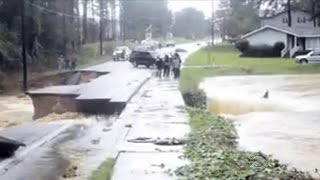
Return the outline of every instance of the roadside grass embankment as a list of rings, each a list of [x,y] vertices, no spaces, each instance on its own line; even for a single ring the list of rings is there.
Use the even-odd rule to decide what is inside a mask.
[[[113,159],[108,159],[100,165],[98,169],[94,171],[89,179],[90,180],[110,180],[112,176],[113,169],[115,162],[115,160]]]
[[[233,124],[230,120],[222,118],[207,111],[205,106],[206,102],[206,96],[204,92],[198,89],[198,84],[206,77],[225,75],[269,74],[286,73],[300,73],[309,72],[306,70],[311,70],[315,73],[318,68],[320,71],[320,66],[313,67],[297,65],[288,60],[274,58],[270,59],[248,58],[240,59],[236,50],[229,45],[224,44],[213,48],[205,48],[191,55],[186,61],[186,65],[209,65],[213,63],[216,65],[221,65],[221,67],[199,68],[191,68],[183,69],[180,81],[180,89],[184,97],[190,117],[190,125],[192,130],[189,136],[185,150],[185,156],[190,160],[190,164],[176,170],[176,174],[183,179],[191,179],[252,180],[272,180],[276,179],[283,180],[309,180],[314,179],[308,174],[294,169],[290,169],[285,165],[280,164],[278,160],[274,160],[271,156],[266,155],[260,152],[249,152],[237,149],[237,133]]]
[[[222,43],[224,44],[219,44],[213,47],[207,47],[200,50],[190,56],[187,60],[185,64],[187,68],[183,70],[180,81],[181,85],[182,91],[193,89],[197,89],[197,86],[201,80],[205,77],[219,76],[224,75],[262,75],[289,74],[305,74],[320,73],[320,64],[315,64],[303,65],[294,63],[293,59],[275,58],[255,58],[239,57],[240,53],[233,45]],[[204,68],[192,68],[192,66],[207,66]]]

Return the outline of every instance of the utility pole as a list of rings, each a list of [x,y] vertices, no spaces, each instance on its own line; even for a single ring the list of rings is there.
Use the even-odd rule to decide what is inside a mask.
[[[99,20],[100,24],[100,31],[99,35],[100,45],[100,55],[103,55],[103,32],[104,34],[103,29],[103,20],[104,16],[103,11],[103,0],[100,0],[100,22]]]
[[[24,0],[21,0],[21,19],[21,34],[22,50],[22,54],[23,72],[23,91],[26,93],[28,90],[27,75],[28,75],[27,71],[27,67],[26,50],[26,40],[25,35],[26,31],[25,22],[25,4]]]
[[[214,39],[215,32],[214,34],[215,29],[214,22],[214,0],[212,0],[212,17],[211,32],[211,36],[212,40],[211,38],[212,43],[212,47],[214,45],[214,41],[215,37]]]
[[[291,27],[292,25],[292,15],[291,12],[292,14],[291,9],[291,0],[287,0],[288,15],[288,26]]]
[[[122,34],[123,44],[125,44],[126,36],[126,14],[125,10],[122,9],[123,16],[122,23]]]

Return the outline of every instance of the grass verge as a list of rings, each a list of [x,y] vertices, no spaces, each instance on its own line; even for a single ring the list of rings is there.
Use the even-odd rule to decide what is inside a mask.
[[[101,164],[97,170],[93,172],[93,173],[89,179],[90,180],[110,180],[112,175],[113,168],[115,163],[115,160],[113,159],[107,159],[106,161]]]
[[[213,47],[207,47],[200,50],[190,56],[185,63],[186,68],[182,72],[180,80],[180,87],[183,92],[197,89],[198,85],[202,80],[203,78],[224,75],[255,75],[278,74],[305,74],[320,73],[320,64],[304,65],[294,63],[292,59],[274,58],[245,58],[239,57],[240,54],[238,50],[233,47],[233,45],[228,44],[220,44]],[[204,68],[192,68],[192,66],[198,66],[208,66]],[[215,67],[210,67],[210,65],[218,65]]]
[[[313,179],[310,175],[303,172],[291,169],[268,156],[260,152],[248,152],[237,149],[237,134],[232,122],[221,117],[213,115],[203,107],[203,93],[198,87],[203,78],[222,75],[271,74],[284,73],[310,73],[320,71],[320,66],[303,66],[297,65],[288,60],[278,59],[252,59],[248,58],[240,60],[236,51],[230,46],[225,44],[212,49],[205,48],[199,51],[194,54],[187,60],[186,65],[209,65],[213,63],[221,65],[219,68],[187,68],[183,69],[180,81],[180,89],[188,106],[188,111],[190,115],[190,125],[192,129],[185,150],[185,156],[190,160],[190,164],[176,170],[176,174],[182,179],[193,180],[203,180],[207,179],[228,180],[309,180]]]

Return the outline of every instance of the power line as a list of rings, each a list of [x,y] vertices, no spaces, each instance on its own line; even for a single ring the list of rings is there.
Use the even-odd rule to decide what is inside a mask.
[[[80,16],[76,16],[72,15],[57,11],[51,9],[35,4],[28,1],[26,1],[26,5],[27,4],[35,8],[36,8],[41,11],[57,15],[63,17],[63,16],[73,18],[77,18],[81,19],[84,17]],[[141,19],[156,20],[160,19],[163,17],[158,17],[142,16],[137,16],[135,17]]]
[[[72,15],[57,11],[50,9],[47,8],[36,4],[32,3],[28,1],[26,1],[26,5],[27,4],[33,7],[38,9],[38,10],[53,14],[63,17],[62,16],[73,18],[83,18],[80,16],[76,16]]]

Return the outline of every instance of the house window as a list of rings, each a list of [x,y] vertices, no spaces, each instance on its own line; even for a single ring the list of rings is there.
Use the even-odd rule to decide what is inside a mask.
[[[298,17],[297,20],[298,23],[306,23],[306,17],[301,18],[303,17]]]
[[[287,23],[286,24],[289,22],[288,19],[289,18],[283,18],[283,23]]]

